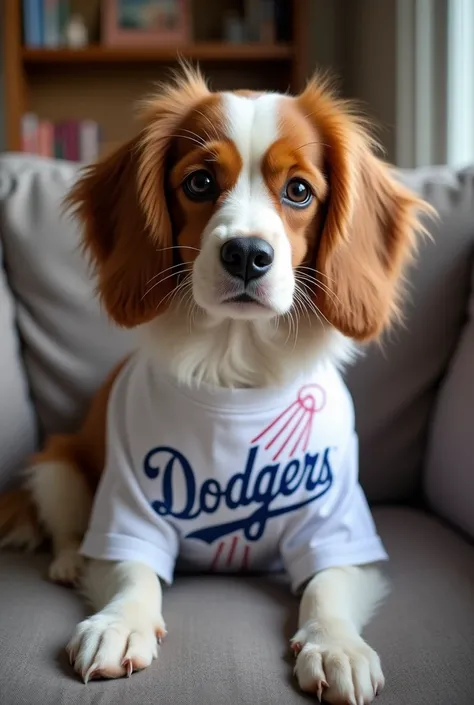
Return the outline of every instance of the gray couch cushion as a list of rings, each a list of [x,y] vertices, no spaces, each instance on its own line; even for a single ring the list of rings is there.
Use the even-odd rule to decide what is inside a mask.
[[[32,404],[29,398],[29,391],[20,351],[20,343],[15,323],[15,305],[7,284],[6,276],[2,266],[2,250],[0,244],[0,491],[8,487],[23,464],[25,455],[34,449],[36,437],[35,417]],[[0,178],[0,194],[3,185]]]
[[[90,397],[114,363],[130,349],[132,335],[109,325],[94,296],[94,285],[84,259],[79,249],[79,231],[71,219],[61,216],[62,200],[77,174],[77,164],[32,157],[27,155],[5,155],[0,158],[0,172],[3,184],[8,184],[2,203],[2,238],[10,285],[17,299],[18,323],[23,343],[24,356],[36,409],[42,432],[65,431],[75,428],[84,411]]]
[[[75,678],[62,650],[76,621],[84,615],[81,603],[75,593],[43,581],[47,561],[40,555],[33,559],[5,553],[0,556],[0,703],[7,705],[93,705],[129,705],[136,704],[191,705],[295,705],[311,701],[295,690],[286,643],[296,626],[297,603],[283,578],[181,577],[165,595],[164,607],[169,633],[158,660],[149,670],[128,679],[112,682],[92,682],[86,687]],[[374,516],[392,559],[390,570],[393,580],[393,594],[367,631],[367,637],[382,657],[388,686],[380,698],[381,705],[471,705],[474,701],[474,547],[432,518],[409,510],[379,509]]]
[[[396,327],[385,339],[383,345],[370,347],[367,356],[348,372],[348,382],[355,400],[361,452],[361,476],[364,487],[371,501],[407,500],[421,489],[421,470],[426,446],[429,423],[439,385],[458,340],[464,321],[469,288],[470,271],[474,250],[474,167],[455,173],[446,167],[401,173],[404,183],[421,194],[438,209],[440,221],[429,225],[435,242],[426,241],[421,247],[417,262],[410,272],[409,296],[405,306],[405,325]]]
[[[468,316],[459,344],[451,362],[449,370],[438,396],[436,411],[433,419],[430,442],[426,458],[424,477],[424,487],[429,503],[435,511],[460,527],[474,538],[474,268],[473,266],[471,295]]]

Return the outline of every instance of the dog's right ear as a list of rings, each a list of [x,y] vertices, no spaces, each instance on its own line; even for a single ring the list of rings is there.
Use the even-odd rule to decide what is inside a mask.
[[[171,277],[161,284],[160,279],[165,279],[164,271],[172,265],[172,247],[171,225],[165,198],[164,185],[156,184],[155,201],[155,226],[152,233],[139,197],[138,171],[140,160],[140,142],[138,138],[125,144],[109,156],[86,168],[68,196],[66,201],[82,222],[84,247],[92,262],[98,279],[98,292],[108,314],[117,324],[127,327],[134,327],[151,319],[159,313],[163,301],[172,290],[174,285]]]
[[[210,93],[200,73],[184,65],[172,81],[146,102],[142,115],[144,126],[140,135],[97,163],[87,167],[66,199],[66,205],[77,214],[84,228],[83,243],[97,274],[99,295],[110,317],[118,324],[125,327],[134,327],[154,318],[166,309],[177,283],[177,277],[169,272],[173,262],[172,226],[166,196],[167,158],[171,143],[187,111]]]

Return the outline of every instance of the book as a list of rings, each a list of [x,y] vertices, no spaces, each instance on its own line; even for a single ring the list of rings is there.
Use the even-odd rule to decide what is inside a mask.
[[[33,113],[30,112],[23,115],[21,123],[21,137],[22,151],[31,154],[38,154],[38,117]]]
[[[54,158],[59,159],[64,159],[64,123],[60,122],[54,125],[54,150],[53,154]]]
[[[42,0],[23,0],[23,35],[24,43],[27,47],[36,48],[43,46],[43,7]]]
[[[47,119],[40,119],[34,112],[28,112],[23,115],[21,123],[21,148],[23,152],[50,158],[61,159],[77,162],[90,163],[97,160],[99,156],[101,137],[100,125],[95,120],[63,120],[55,123]]]
[[[70,161],[79,161],[79,155],[80,151],[79,146],[79,123],[74,120],[67,120],[64,125],[64,158]]]
[[[38,154],[45,157],[54,157],[54,126],[52,122],[48,120],[40,120],[38,127]]]
[[[60,25],[59,0],[43,0],[43,14],[44,36],[44,46],[51,48],[57,48],[60,44]]]
[[[79,126],[79,161],[87,164],[96,161],[99,155],[100,139],[100,129],[98,123],[92,120],[82,120]]]

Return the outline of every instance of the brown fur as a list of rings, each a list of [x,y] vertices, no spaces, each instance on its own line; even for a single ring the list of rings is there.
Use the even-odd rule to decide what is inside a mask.
[[[388,166],[373,154],[374,145],[361,121],[351,114],[350,105],[334,97],[324,83],[313,80],[298,99],[298,103],[324,145],[324,166],[329,189],[327,211],[322,231],[319,235],[315,267],[329,291],[316,290],[316,303],[329,322],[345,335],[358,340],[367,340],[376,337],[398,314],[399,287],[403,268],[410,260],[415,247],[415,232],[422,230],[418,217],[424,213],[435,213],[431,207],[396,181]]]
[[[104,466],[106,433],[106,418],[108,399],[115,379],[126,362],[126,359],[115,367],[94,397],[84,421],[77,433],[60,435],[53,435],[48,438],[43,450],[30,457],[30,464],[34,470],[35,465],[50,461],[67,463],[71,469],[85,476],[92,494],[94,494]],[[21,543],[36,546],[41,540],[43,534],[38,515],[30,493],[24,488],[0,494],[0,542],[8,536],[13,536],[15,531],[20,531],[25,538]]]
[[[5,537],[12,536],[11,543],[13,545],[31,548],[35,548],[41,541],[43,537],[39,524],[37,511],[30,494],[26,489],[21,488],[0,494],[0,545]]]
[[[431,210],[426,204],[395,181],[388,167],[373,154],[373,145],[361,122],[352,115],[348,105],[334,97],[326,86],[314,80],[296,101],[284,98],[281,119],[281,138],[270,148],[263,161],[262,172],[291,242],[293,267],[311,265],[319,282],[311,294],[325,318],[345,335],[363,341],[374,337],[396,316],[398,287],[402,271],[414,248],[419,213]],[[180,184],[191,169],[211,168],[224,196],[234,184],[241,168],[241,156],[225,135],[218,96],[211,94],[199,73],[187,70],[177,81],[143,106],[143,128],[137,137],[97,164],[87,168],[67,200],[84,224],[84,246],[96,270],[100,297],[110,317],[120,325],[133,328],[163,313],[177,284],[177,272],[169,269],[173,263],[172,235],[174,229],[183,262],[188,263],[195,259],[203,228],[219,203],[193,203],[183,197]],[[43,451],[32,458],[32,465],[47,461],[63,461],[85,476],[93,493],[104,466],[106,408],[111,387],[123,363],[114,370],[95,397],[81,429],[75,434],[50,437]],[[0,497],[0,537],[18,524],[38,527],[38,520],[28,492],[22,490]],[[317,197],[311,206],[303,210],[284,208],[279,195],[285,182],[294,173],[308,180]]]

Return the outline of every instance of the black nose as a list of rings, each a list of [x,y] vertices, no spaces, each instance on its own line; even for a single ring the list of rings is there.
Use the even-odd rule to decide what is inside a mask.
[[[220,257],[223,266],[228,273],[246,282],[263,276],[271,267],[274,257],[274,251],[271,245],[263,239],[256,237],[237,237],[229,240],[222,245],[220,252]]]

